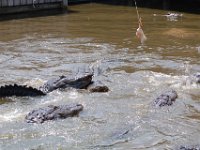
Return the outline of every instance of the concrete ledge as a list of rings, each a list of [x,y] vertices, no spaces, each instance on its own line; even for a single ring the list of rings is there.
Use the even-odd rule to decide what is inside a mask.
[[[0,15],[3,14],[10,14],[17,13],[26,12],[37,11],[41,10],[56,9],[60,8],[61,9],[67,9],[66,4],[63,4],[63,2],[57,2],[53,3],[47,3],[43,4],[27,5],[16,6],[8,7],[1,7],[0,10]]]

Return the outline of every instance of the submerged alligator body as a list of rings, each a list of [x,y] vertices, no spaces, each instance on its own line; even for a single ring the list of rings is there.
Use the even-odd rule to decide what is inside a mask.
[[[200,84],[200,73],[195,73],[197,74],[193,74],[193,75],[188,78],[190,79],[188,79],[190,83],[193,83]]]
[[[79,112],[83,110],[83,105],[79,104],[71,104],[69,105],[63,105],[57,106],[51,105],[46,108],[40,108],[36,110],[31,111],[31,112],[26,115],[25,119],[27,123],[43,123],[44,121],[51,120],[64,119],[68,117],[72,117],[79,114]]]
[[[179,150],[200,150],[200,146],[198,145],[194,146],[181,146]]]
[[[89,85],[93,83],[92,80],[93,73],[88,75],[84,76],[77,79],[72,78],[72,79],[69,78],[65,76],[61,76],[58,78],[52,79],[48,81],[42,86],[38,89],[31,87],[26,87],[28,86],[13,84],[15,85],[9,85],[1,86],[0,89],[0,97],[15,96],[41,96],[53,91],[54,90],[59,89],[70,88],[70,87],[78,89],[86,89]]]
[[[15,85],[7,85],[0,87],[0,97],[16,96],[33,96],[46,95],[46,93],[44,93],[44,92],[32,87],[29,87],[21,85],[13,84]]]
[[[168,106],[172,105],[174,101],[178,98],[177,92],[173,90],[168,90],[170,91],[165,92],[159,96],[155,99],[154,104],[156,107]]]

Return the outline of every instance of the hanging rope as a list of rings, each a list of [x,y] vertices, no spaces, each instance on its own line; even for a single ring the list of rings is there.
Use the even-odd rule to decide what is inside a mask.
[[[33,8],[35,8],[35,4],[36,0],[32,0],[33,6]]]
[[[142,29],[142,20],[139,14],[138,8],[137,5],[136,0],[134,0],[135,4],[135,6],[137,14],[139,27],[138,28],[136,31],[136,35],[142,44],[143,44],[147,39]]]
[[[137,13],[138,21],[140,21],[140,17],[137,6],[136,0],[134,0],[135,4],[136,11]]]

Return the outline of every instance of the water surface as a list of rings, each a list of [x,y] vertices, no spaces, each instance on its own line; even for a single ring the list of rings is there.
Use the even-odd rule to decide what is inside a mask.
[[[174,149],[182,145],[188,145],[199,144],[200,132],[200,95],[199,90],[200,86],[187,80],[189,76],[200,71],[200,15],[183,13],[181,18],[166,18],[167,11],[139,8],[139,12],[143,19],[144,31],[148,39],[145,44],[141,44],[135,36],[135,32],[138,26],[136,12],[134,7],[120,6],[115,6],[91,3],[87,4],[70,6],[71,13],[41,17],[8,20],[0,22],[0,77],[1,85],[17,83],[38,87],[50,78],[62,75],[70,75],[77,77],[86,72],[93,66],[95,80],[99,80],[110,88],[109,93],[91,93],[84,91],[71,90],[67,91],[55,91],[43,97],[13,97],[1,99],[0,104],[0,149],[5,150],[38,149],[108,149]],[[80,113],[79,117],[69,118],[63,120],[49,121],[42,124],[27,124],[24,120],[25,115],[32,110],[50,105],[70,104],[76,102],[84,105],[84,110]],[[179,97],[171,107],[155,108],[151,104],[157,96],[167,89],[175,89]]]

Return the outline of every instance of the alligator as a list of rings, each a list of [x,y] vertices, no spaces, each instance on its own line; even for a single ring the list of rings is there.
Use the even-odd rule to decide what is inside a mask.
[[[72,117],[78,115],[80,111],[84,110],[83,109],[83,105],[79,104],[71,104],[69,105],[61,105],[57,106],[51,105],[46,108],[41,108],[34,110],[33,110],[26,115],[25,119],[27,123],[42,123],[46,121],[51,120],[64,119],[68,117]]]
[[[178,149],[181,150],[200,150],[200,145],[195,145],[197,146],[182,146]]]
[[[192,84],[193,83],[200,84],[200,73],[199,72],[194,74],[190,76],[189,76],[187,80],[190,80],[188,81]]]
[[[200,73],[196,73],[195,75],[196,81],[195,79],[196,83],[199,83],[200,85]]]
[[[92,80],[93,76],[93,74],[91,73],[79,78],[72,78],[64,76],[60,76],[56,78],[53,78],[49,80],[43,85],[39,87],[39,89],[31,87],[32,86],[13,84],[15,85],[5,85],[0,87],[0,97],[19,96],[43,96],[57,89],[75,88],[76,89],[86,89],[90,92],[108,92],[109,90],[110,89],[106,86],[99,83],[101,82],[98,82],[98,84]]]
[[[41,96],[45,95],[50,92],[57,89],[73,88],[80,89],[86,89],[89,85],[93,83],[92,80],[92,78],[93,74],[89,74],[87,75],[86,75],[77,79],[71,78],[71,79],[65,76],[61,76],[57,78],[54,78],[48,81],[42,86],[38,89],[37,88],[29,87],[25,85],[19,85],[15,84],[13,85],[9,85],[1,86],[0,89],[0,97],[17,96]]]
[[[157,107],[168,106],[172,105],[174,101],[178,98],[177,92],[173,90],[168,90],[170,91],[167,91],[162,94],[155,99],[154,104]],[[195,84],[199,85],[200,83],[200,73],[196,73],[192,75],[187,78],[187,81],[191,84]]]
[[[39,88],[41,92],[42,90],[43,92],[44,93],[48,93],[53,91],[57,89],[63,89],[68,88],[72,87],[70,88],[82,89],[86,89],[89,85],[93,83],[92,80],[93,74],[88,74],[90,75],[87,75],[77,79],[71,79],[65,76],[61,76],[58,78],[54,78],[48,81],[42,86]]]
[[[156,107],[168,106],[172,105],[175,100],[176,100],[178,96],[176,91],[172,90],[168,90],[170,91],[165,92],[159,96],[155,99],[154,104]]]

